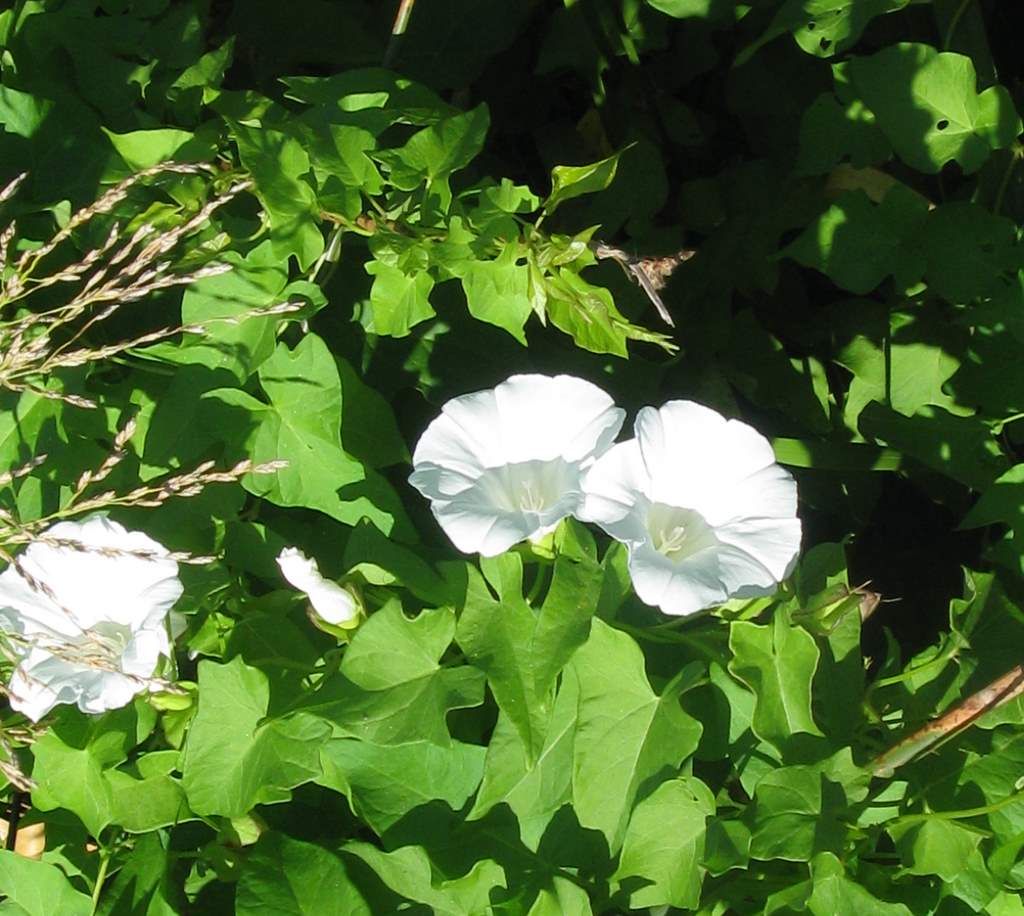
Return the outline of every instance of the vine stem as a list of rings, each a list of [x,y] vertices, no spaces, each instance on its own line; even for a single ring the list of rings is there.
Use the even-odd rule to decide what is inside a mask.
[[[985,713],[1024,694],[1024,665],[1018,665],[938,718],[931,721],[874,759],[870,766],[875,775],[885,777],[891,776],[896,768],[909,762],[947,738],[969,726]]]
[[[395,17],[390,37],[383,60],[383,67],[389,67],[396,56],[401,36],[405,33],[416,0],[401,0]]]
[[[1024,790],[1020,790],[989,805],[966,809],[914,813],[901,816],[886,825],[886,830],[897,824],[910,824],[921,821],[934,820],[955,820],[982,817],[999,810],[1024,798]]]
[[[97,911],[101,894],[106,878],[112,853],[105,847],[101,846],[99,850],[101,858],[91,897],[91,913],[95,914]]]
[[[962,0],[951,18],[944,37],[943,44],[943,50],[949,50],[952,40],[960,21],[971,1],[972,0]]]
[[[1006,192],[1008,188],[1011,177],[1019,159],[1021,158],[1021,152],[1019,148],[1014,148],[1011,154],[1011,158],[1003,175],[996,193],[995,199],[993,203],[993,214],[998,215],[1001,209]]]

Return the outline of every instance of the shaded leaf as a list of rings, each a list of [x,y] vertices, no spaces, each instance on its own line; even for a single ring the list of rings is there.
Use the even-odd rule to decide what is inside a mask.
[[[322,847],[297,840],[273,831],[263,834],[248,854],[237,886],[235,909],[236,916],[320,916],[327,905],[336,916],[369,916],[374,912],[355,884],[350,880],[343,860]]]

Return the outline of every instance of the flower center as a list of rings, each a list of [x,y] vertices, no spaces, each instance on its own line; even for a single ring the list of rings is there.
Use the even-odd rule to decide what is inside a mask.
[[[559,458],[552,460],[533,460],[509,464],[486,470],[477,481],[477,489],[489,504],[503,511],[536,515],[544,515],[556,510],[565,500],[567,495],[578,488],[578,470],[572,465]]]
[[[110,621],[101,621],[85,632],[84,637],[79,643],[79,647],[83,650],[83,657],[92,657],[103,662],[116,664],[124,652],[131,638],[131,631],[128,626]]]
[[[718,542],[714,532],[699,513],[694,510],[653,502],[648,509],[646,526],[650,542],[656,551],[676,563],[677,563]]]
[[[518,503],[521,510],[525,512],[540,512],[547,508],[547,502],[545,495],[535,481],[531,480],[525,480],[520,482],[519,498]]]
[[[686,525],[678,525],[668,530],[661,530],[652,533],[655,549],[666,556],[670,556],[683,550],[685,545],[686,535]]]

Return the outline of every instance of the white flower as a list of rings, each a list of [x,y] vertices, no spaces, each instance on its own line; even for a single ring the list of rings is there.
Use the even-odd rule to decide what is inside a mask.
[[[82,522],[63,521],[46,530],[41,541],[33,542],[17,559],[24,576],[13,563],[0,576],[0,629],[8,635],[4,642],[17,664],[9,688],[11,706],[36,722],[57,704],[76,703],[83,712],[98,713],[126,705],[138,693],[149,688],[161,656],[170,654],[165,618],[182,591],[175,562],[160,544],[140,532],[130,532],[117,523],[96,515]]]
[[[575,513],[582,501],[581,476],[595,458],[609,448],[624,421],[624,414],[601,389],[584,380],[566,375],[552,377],[534,374],[513,376],[495,388],[458,397],[444,404],[441,415],[429,425],[415,448],[411,484],[430,500],[432,512],[458,550],[494,557],[524,539],[537,539],[553,529],[564,517]]]
[[[277,560],[282,573],[289,583],[307,595],[314,610],[319,617],[328,624],[344,627],[351,626],[359,617],[359,606],[350,592],[335,582],[325,579],[320,573],[316,561],[307,558],[298,548],[289,547],[282,550]]]
[[[797,492],[791,475],[775,463],[771,444],[750,426],[690,401],[670,401],[660,409],[642,408],[636,422],[636,438],[615,446],[594,464],[583,482],[587,497],[579,517],[595,522],[628,547],[630,572],[637,596],[668,614],[683,615],[735,598],[771,594],[792,569],[800,546],[801,526],[796,514]]]

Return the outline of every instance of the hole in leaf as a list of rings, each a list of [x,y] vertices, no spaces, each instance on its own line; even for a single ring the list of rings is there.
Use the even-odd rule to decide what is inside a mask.
[[[822,51],[826,51],[831,46],[832,42],[829,38],[822,38],[819,43],[819,46]]]
[[[808,22],[806,27],[808,31],[814,31],[816,27],[816,21],[812,20]]]
[[[949,125],[949,121],[946,119],[942,119],[937,122],[936,127],[937,130],[942,131],[946,129]]]

